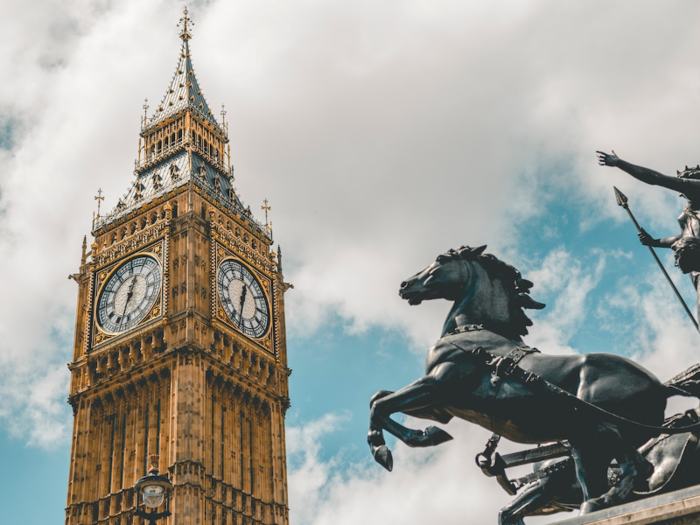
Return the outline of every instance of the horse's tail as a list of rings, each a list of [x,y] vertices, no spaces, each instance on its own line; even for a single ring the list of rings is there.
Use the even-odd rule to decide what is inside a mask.
[[[669,391],[669,396],[678,395],[689,397],[696,397],[700,398],[700,364],[696,364],[664,383],[664,385]]]

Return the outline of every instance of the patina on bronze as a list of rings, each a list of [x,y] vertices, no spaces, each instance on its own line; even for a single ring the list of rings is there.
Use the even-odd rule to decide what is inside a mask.
[[[644,483],[655,469],[637,450],[643,443],[663,432],[676,433],[698,430],[698,424],[665,430],[661,427],[667,398],[673,395],[694,395],[699,372],[695,367],[668,384],[661,384],[653,374],[624,357],[598,353],[569,356],[543,354],[524,345],[521,337],[532,323],[522,309],[545,307],[529,296],[532,285],[515,268],[484,252],[486,247],[472,248],[465,246],[438,256],[433,264],[401,283],[400,296],[413,305],[432,299],[445,299],[455,302],[444,323],[441,339],[428,351],[425,376],[396,392],[380,391],[370,400],[370,425],[368,440],[374,459],[390,471],[393,459],[383,437],[384,429],[411,447],[435,446],[452,438],[446,431],[432,426],[423,431],[409,429],[389,417],[396,412],[445,423],[456,417],[472,422],[518,443],[549,443],[567,441],[582,496],[581,512],[585,513],[618,504],[629,499],[635,486]],[[610,485],[606,471],[614,459],[619,466],[619,479],[615,485]]]
[[[651,169],[635,165],[621,159],[614,152],[610,154],[597,150],[599,165],[616,167],[637,179],[648,184],[661,186],[679,192],[686,200],[686,206],[678,219],[681,229],[681,233],[671,237],[655,239],[644,230],[640,228],[639,237],[642,244],[652,247],[669,248],[674,250],[676,264],[683,273],[689,273],[697,292],[696,299],[696,314],[700,317],[700,164],[694,168],[687,167],[682,171],[678,171],[675,177],[665,175]]]

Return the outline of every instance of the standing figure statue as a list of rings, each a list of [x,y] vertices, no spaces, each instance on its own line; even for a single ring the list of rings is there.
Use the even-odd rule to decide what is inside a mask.
[[[681,234],[665,238],[655,239],[642,229],[638,236],[642,244],[653,247],[670,248],[674,251],[676,266],[684,273],[689,273],[697,292],[696,304],[697,314],[700,319],[700,165],[694,168],[685,167],[684,171],[678,171],[676,177],[668,176],[647,168],[631,164],[621,159],[614,153],[608,154],[597,150],[598,159],[600,165],[617,167],[639,180],[648,184],[661,186],[681,193],[686,199],[687,203],[678,220],[681,228]]]

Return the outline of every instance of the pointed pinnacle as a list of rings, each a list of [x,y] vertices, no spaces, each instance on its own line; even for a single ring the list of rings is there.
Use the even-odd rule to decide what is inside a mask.
[[[625,208],[627,205],[628,199],[618,188],[614,186],[614,190],[616,198],[617,204],[622,207]]]

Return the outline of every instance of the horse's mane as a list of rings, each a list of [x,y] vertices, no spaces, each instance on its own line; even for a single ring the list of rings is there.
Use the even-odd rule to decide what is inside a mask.
[[[518,335],[526,335],[528,331],[527,327],[533,324],[522,309],[543,309],[545,305],[534,300],[530,297],[529,292],[533,285],[531,281],[524,279],[519,271],[514,267],[502,261],[493,255],[483,253],[487,245],[473,248],[465,245],[456,250],[450,249],[444,256],[451,258],[460,258],[464,260],[480,262],[490,279],[499,278],[508,296],[508,303],[512,321],[508,328]]]

